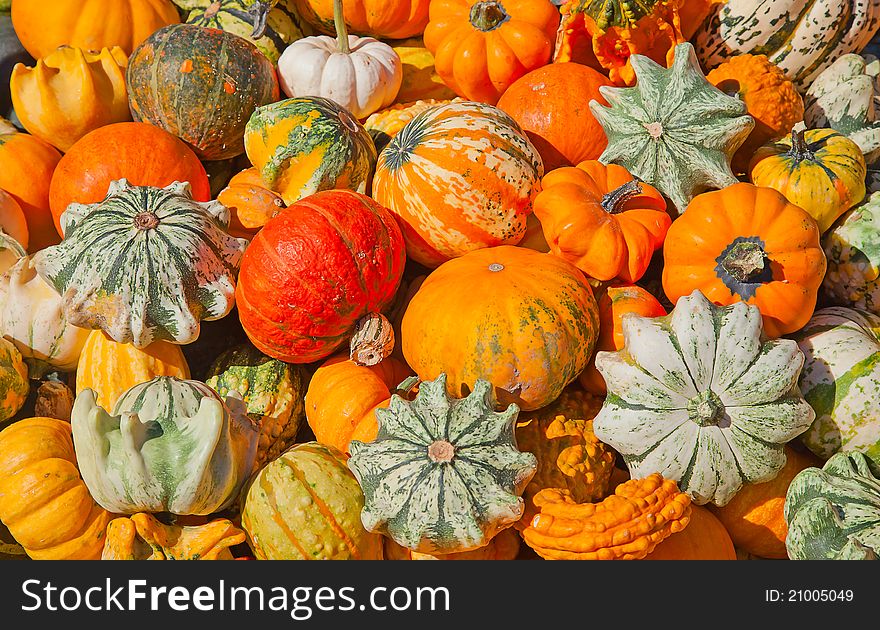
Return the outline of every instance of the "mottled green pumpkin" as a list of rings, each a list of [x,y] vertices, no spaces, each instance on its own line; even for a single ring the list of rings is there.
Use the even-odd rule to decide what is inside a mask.
[[[345,560],[377,560],[383,558],[383,537],[366,531],[359,520],[364,498],[358,483],[346,466],[346,456],[336,449],[314,442],[295,445],[259,471],[247,490],[242,509],[242,526],[247,534],[249,544],[257,559],[315,560],[320,559]]]
[[[785,499],[784,514],[787,525],[786,547],[790,560],[880,560],[880,477],[868,458],[858,452],[842,452],[833,456],[822,468],[808,468],[800,472],[790,483]]]
[[[242,154],[244,130],[249,118],[257,107],[278,100],[279,87],[273,64],[253,44],[234,34],[189,24],[173,24],[156,31],[133,52],[129,60],[126,78],[130,108],[135,121],[148,122],[178,136],[192,147],[201,160],[222,160]]]
[[[315,96],[288,99],[257,108],[248,121],[245,134],[245,148],[248,157],[270,189],[280,194],[286,205],[290,205],[303,198],[320,191],[332,189],[347,189],[366,194],[376,164],[377,154],[374,143],[366,129],[348,111],[329,99]]]
[[[823,293],[833,304],[861,309],[880,314],[880,193],[874,193],[862,204],[845,213],[823,238],[823,247],[827,262],[827,270],[822,286]]]
[[[5,339],[0,338],[0,423],[14,416],[23,405],[29,392],[28,371],[21,355],[13,344]]]
[[[304,397],[307,379],[303,368],[268,357],[249,344],[242,344],[226,351],[217,358],[207,371],[209,375],[205,382],[224,398],[233,391],[238,392],[244,401],[249,416],[259,428],[260,432],[257,454],[257,468],[262,467],[266,462],[274,459],[293,444],[305,416]]]

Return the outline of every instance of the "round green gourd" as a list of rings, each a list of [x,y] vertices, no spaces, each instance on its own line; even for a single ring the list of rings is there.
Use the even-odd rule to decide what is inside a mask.
[[[672,201],[681,214],[695,195],[710,189],[721,189],[738,182],[730,166],[732,156],[748,137],[755,124],[742,100],[729,96],[714,86],[705,78],[690,42],[675,47],[675,62],[668,70],[644,55],[630,55],[630,61],[637,78],[636,86],[628,88],[602,86],[598,89],[610,106],[606,107],[594,100],[590,102],[590,110],[607,134],[608,146],[599,158],[604,164],[614,163],[624,166],[629,172],[658,189]]]
[[[345,464],[346,456],[336,449],[313,441],[292,447],[259,471],[247,489],[242,510],[242,526],[257,559],[315,560],[320,559],[345,560],[374,560],[383,558],[383,539],[380,535],[366,532],[359,518],[363,502],[363,494],[356,480]]]
[[[784,508],[784,515],[788,528],[786,547],[790,560],[880,560],[880,478],[876,467],[872,469],[870,460],[858,452],[842,452],[833,456],[822,468],[808,468],[800,472],[792,481],[787,491]]]
[[[353,440],[348,444],[351,455],[348,464],[364,491],[365,503],[361,518],[366,529],[387,535],[400,545],[421,553],[454,553],[472,550],[486,545],[496,534],[519,520],[524,512],[523,490],[538,469],[535,455],[517,450],[513,427],[520,409],[513,403],[502,412],[495,412],[496,400],[489,381],[477,380],[472,392],[464,399],[449,398],[446,388],[446,374],[441,374],[436,380],[420,382],[418,394],[412,402],[393,394],[389,407],[376,409],[378,435],[371,444]]]
[[[76,457],[83,479],[96,502],[112,513],[163,512],[204,515],[219,511],[233,504],[253,470],[259,431],[248,417],[242,400],[231,396],[223,400],[208,386],[200,382],[169,377],[158,377],[128,389],[118,400],[111,414],[96,404],[95,392],[87,388],[76,397],[71,420]]]
[[[653,319],[627,313],[622,322],[625,346],[620,352],[598,352],[594,363],[606,382],[608,395],[593,424],[594,434],[621,454],[633,479],[656,473],[673,480],[698,504],[726,505],[744,484],[773,480],[785,464],[784,444],[804,432],[814,419],[814,412],[801,395],[796,382],[805,358],[793,340],[764,340],[762,318],[758,308],[741,302],[723,308],[713,305],[697,290],[690,295],[679,299],[670,315]]]
[[[37,271],[62,297],[63,312],[71,324],[84,328],[101,329],[118,343],[131,343],[142,349],[157,339],[186,345],[199,337],[200,321],[223,318],[233,308],[236,274],[247,242],[225,233],[229,220],[229,210],[217,201],[202,203],[193,201],[189,184],[176,182],[165,188],[129,186],[125,179],[112,182],[104,200],[95,204],[71,204],[60,218],[65,238],[60,244],[39,251],[33,259]]]
[[[0,423],[14,416],[23,405],[29,393],[28,370],[21,355],[14,345],[5,339],[0,338]]]
[[[209,368],[205,383],[214,389],[222,398],[235,391],[243,398],[249,416],[259,428],[260,432],[257,453],[257,468],[274,459],[293,444],[305,415],[304,398],[307,379],[302,367],[270,358],[249,344],[241,344],[222,353]]]
[[[815,411],[816,417],[809,429],[800,437],[803,443],[818,456],[826,460],[839,451],[860,451],[880,464],[880,344],[880,316],[864,311],[842,307],[830,307],[817,310],[806,326],[794,335],[805,356],[805,362],[799,382],[802,394]]]
[[[827,271],[821,288],[832,304],[863,309],[880,315],[880,193],[874,193],[862,204],[844,214],[823,238],[823,247],[827,261]]]

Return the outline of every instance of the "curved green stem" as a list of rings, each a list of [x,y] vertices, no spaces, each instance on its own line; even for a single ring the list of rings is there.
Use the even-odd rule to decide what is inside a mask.
[[[339,51],[345,54],[349,54],[350,50],[347,27],[345,23],[343,9],[343,0],[334,0],[334,23],[337,35],[337,39]]]

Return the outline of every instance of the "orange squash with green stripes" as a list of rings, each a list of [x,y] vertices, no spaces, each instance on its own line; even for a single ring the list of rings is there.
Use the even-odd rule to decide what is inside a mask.
[[[365,531],[360,518],[365,499],[356,479],[346,466],[347,456],[338,450],[315,442],[307,442],[290,448],[260,471],[247,489],[242,510],[242,526],[257,559],[317,560],[322,559],[345,560],[381,560],[383,556],[383,536]]]
[[[455,102],[429,109],[416,116],[400,130],[380,153],[373,182],[373,198],[398,216],[407,244],[407,255],[427,267],[436,267],[448,260],[479,248],[519,244],[526,232],[526,221],[544,169],[539,153],[520,127],[511,117],[494,106],[473,102]]]

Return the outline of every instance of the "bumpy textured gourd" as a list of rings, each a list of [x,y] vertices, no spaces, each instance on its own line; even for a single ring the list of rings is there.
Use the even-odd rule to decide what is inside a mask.
[[[607,383],[608,395],[592,426],[597,437],[621,453],[633,479],[656,473],[676,482],[698,504],[725,505],[744,484],[771,480],[785,464],[784,444],[804,432],[816,416],[798,390],[797,379],[805,358],[793,340],[764,341],[760,310],[742,303],[717,308],[697,290],[690,295],[679,299],[669,316],[648,319],[631,313],[622,320],[625,346],[621,352],[597,352],[595,365]]]
[[[20,353],[12,342],[0,337],[0,422],[5,421],[15,415],[24,404],[29,391],[28,370]]]
[[[229,519],[216,519],[201,525],[166,525],[148,513],[137,513],[128,518],[124,517],[113,519],[107,526],[106,539],[102,553],[101,560],[229,560],[233,558],[229,548],[246,541],[245,531],[235,527]]]
[[[225,232],[229,219],[229,211],[219,202],[200,203],[193,200],[189,183],[176,182],[164,188],[130,186],[123,178],[112,183],[104,200],[93,205],[71,204],[60,218],[65,240],[60,244],[34,254],[34,264],[39,274],[61,294],[63,311],[69,322],[84,328],[101,328],[115,341],[145,347],[155,340],[166,340],[181,344],[192,342],[199,336],[200,319],[214,320],[225,316],[233,307],[236,276],[247,241],[232,237]]]
[[[861,310],[839,307],[818,309],[805,327],[794,336],[805,356],[805,363],[799,381],[800,389],[808,403],[815,409],[816,417],[809,429],[800,437],[803,443],[818,456],[826,460],[839,451],[861,451],[880,465],[880,424],[877,420],[880,409],[880,316]]]
[[[864,203],[844,214],[830,231],[824,236],[822,244],[827,260],[827,271],[823,280],[822,289],[828,299],[835,304],[869,311],[880,315],[880,193],[873,193]]]
[[[635,88],[600,87],[599,91],[611,106],[605,107],[593,100],[589,107],[608,136],[608,146],[599,159],[603,162],[620,164],[637,177],[658,189],[670,199],[681,214],[694,196],[708,189],[720,189],[738,182],[729,166],[733,155],[754,129],[754,119],[748,115],[745,103],[720,91],[705,79],[691,43],[676,45],[674,63],[668,70],[643,55],[631,55],[630,60],[637,78]]]
[[[786,494],[785,517],[789,530],[785,540],[789,559],[825,559],[880,560],[880,476],[878,470],[863,454],[855,452],[841,452],[829,459],[822,468],[807,468],[794,478]]]
[[[469,551],[486,545],[492,537],[518,520],[523,514],[524,502],[520,495],[536,471],[536,456],[517,450],[513,427],[519,410],[515,404],[500,412],[494,412],[496,402],[490,382],[478,380],[467,398],[453,399],[446,393],[446,376],[442,373],[437,379],[420,383],[418,396],[410,402],[394,394],[388,409],[376,409],[379,431],[376,440],[370,443],[353,440],[348,444],[352,456],[347,463],[365,494],[361,519],[366,530],[385,534],[404,547],[423,553],[449,553]]]
[[[128,389],[117,402],[111,414],[96,404],[94,391],[87,389],[77,396],[71,419],[76,456],[85,482],[95,500],[109,511],[124,514],[167,511],[176,514],[211,514],[232,505],[253,470],[258,439],[258,430],[247,416],[243,402],[231,395],[222,400],[215,391],[202,383],[170,377],[158,377]]]

